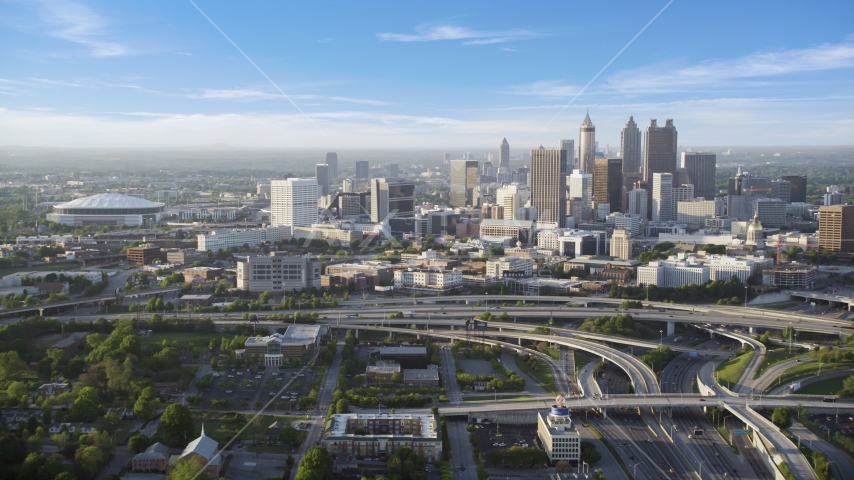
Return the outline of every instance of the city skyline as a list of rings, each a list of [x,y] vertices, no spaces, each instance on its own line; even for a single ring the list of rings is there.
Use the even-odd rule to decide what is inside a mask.
[[[1,144],[55,147],[176,147],[225,143],[239,147],[280,148],[347,148],[494,147],[496,138],[505,137],[522,151],[574,137],[588,107],[601,144],[619,145],[620,131],[630,115],[642,126],[650,118],[675,118],[685,145],[826,145],[850,143],[854,102],[854,36],[845,21],[854,11],[853,5],[835,1],[830,9],[812,9],[797,16],[756,5],[738,5],[739,15],[731,15],[736,4],[702,5],[674,2],[627,47],[627,42],[666,5],[624,4],[618,9],[544,2],[535,8],[513,4],[469,6],[446,5],[375,7],[311,4],[250,8],[222,3],[198,3],[198,7],[235,43],[231,44],[191,3],[116,5],[104,2],[5,3],[6,20],[0,57],[6,67],[0,81],[0,125],[6,134]],[[539,68],[557,54],[595,33],[598,41],[573,50],[573,61],[550,69]],[[673,41],[674,32],[688,21],[696,34]],[[482,75],[497,62],[504,65],[503,75]],[[596,73],[625,46],[625,51],[596,78]],[[721,31],[742,31],[744,35],[722,35]],[[241,56],[236,44],[258,68]],[[590,87],[572,101],[588,81]]]

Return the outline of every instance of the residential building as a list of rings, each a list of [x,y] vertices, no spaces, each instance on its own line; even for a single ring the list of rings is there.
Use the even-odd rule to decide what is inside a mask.
[[[654,173],[652,179],[652,207],[651,218],[653,222],[667,222],[671,220],[672,197],[672,174],[668,173]]]
[[[327,164],[317,164],[315,167],[315,178],[317,182],[317,192],[319,197],[324,197],[329,195],[329,184],[330,176],[329,172],[330,168]]]
[[[286,226],[291,228],[299,226],[308,226],[317,221],[318,215],[317,201],[318,197],[318,184],[317,179],[290,178],[285,180],[272,180],[271,185],[271,225],[275,227]]]
[[[710,267],[700,262],[694,257],[679,254],[674,258],[652,262],[645,266],[637,267],[637,285],[642,286],[654,285],[660,287],[679,287],[686,284],[692,284],[702,285],[710,280]]]
[[[606,203],[610,204],[610,208],[606,215],[612,212],[622,212],[622,160],[618,158],[597,158],[594,162],[593,182],[594,202],[595,205]]]
[[[442,438],[437,420],[432,414],[337,414],[332,417],[330,428],[324,434],[323,445],[332,456],[344,453],[351,453],[360,458],[379,458],[385,461],[401,448],[408,447],[428,463],[441,459],[442,449]]]
[[[338,177],[338,157],[336,152],[326,152],[326,159],[325,163],[328,167],[328,177],[330,180]]]
[[[499,147],[499,155],[498,160],[499,168],[510,168],[510,159],[509,144],[504,137]]]
[[[298,325],[289,325],[284,334],[277,333],[267,336],[256,336],[250,337],[246,340],[243,355],[257,355],[260,364],[263,355],[263,366],[276,366],[288,364],[307,355],[312,356],[320,344],[321,330],[321,325],[310,325],[300,324]]]
[[[64,393],[71,391],[71,385],[66,383],[48,383],[44,384],[37,388],[37,396],[45,399],[49,399]]]
[[[370,177],[370,167],[368,161],[356,161],[355,166],[355,179],[362,180],[368,180]]]
[[[682,152],[681,157],[680,168],[684,169],[687,173],[687,179],[683,182],[694,186],[694,196],[703,198],[707,200],[712,200],[715,196],[716,154],[712,153],[694,152]]]
[[[522,277],[530,277],[533,273],[533,259],[514,256],[500,257],[494,260],[488,260],[486,264],[486,276],[497,278],[503,278],[507,272],[511,272]]]
[[[616,228],[611,238],[610,247],[610,255],[614,257],[626,260],[632,260],[632,246],[631,233],[627,230],[623,228]]]
[[[291,227],[282,225],[284,226],[269,226],[255,229],[235,230],[215,230],[206,234],[201,234],[197,236],[198,246],[198,250],[216,252],[220,250],[226,250],[229,248],[238,248],[247,245],[252,249],[264,243],[275,243],[291,239]]]
[[[769,266],[762,269],[762,285],[773,286],[792,289],[812,289],[817,278],[818,270],[816,266],[797,264],[783,264],[779,265]]]
[[[787,204],[791,203],[791,189],[792,185],[790,181],[786,180],[772,180],[768,197],[774,199],[779,199]]]
[[[537,222],[553,224],[559,229],[565,225],[566,209],[566,162],[565,151],[559,150],[547,150],[542,147],[531,151],[531,174],[530,179],[531,205],[537,208]]]
[[[581,457],[581,445],[580,434],[573,425],[568,407],[562,403],[551,407],[549,413],[537,412],[537,434],[551,464],[555,464],[561,461],[572,463],[580,461]]]
[[[821,206],[819,209],[819,229],[817,233],[819,240],[819,250],[827,249],[836,252],[849,252],[854,251],[854,205],[835,205],[831,206]]]
[[[790,182],[790,203],[806,203],[807,183],[807,175],[783,175],[780,179]]]
[[[144,451],[134,456],[131,464],[133,472],[161,472],[166,471],[169,466],[170,456],[166,445],[156,442]]]
[[[646,189],[638,188],[628,192],[627,196],[628,198],[628,208],[627,210],[629,214],[639,216],[644,222],[648,217],[648,212],[647,208],[648,204],[647,196],[648,194]]]
[[[641,135],[636,123],[631,115],[629,120],[621,132],[622,169],[623,173],[634,173],[641,172],[642,166],[642,160]]]
[[[383,222],[390,218],[399,217],[411,217],[414,213],[414,206],[415,190],[414,183],[408,181],[395,178],[375,178],[370,180],[371,188],[371,221],[376,222]]]
[[[444,270],[438,267],[429,267],[423,268],[411,267],[404,270],[396,270],[394,273],[394,284],[395,290],[400,290],[415,293],[436,294],[447,293],[456,288],[462,287],[462,272],[455,270]]]
[[[594,169],[595,153],[596,142],[595,141],[595,125],[593,125],[588,112],[580,128],[579,141],[578,165],[580,170],[582,170],[586,173],[592,173]]]
[[[237,287],[245,291],[256,293],[267,291],[278,293],[290,292],[305,288],[320,287],[320,262],[310,261],[310,255],[285,255],[280,252],[273,252],[268,256],[251,256],[237,262]]]

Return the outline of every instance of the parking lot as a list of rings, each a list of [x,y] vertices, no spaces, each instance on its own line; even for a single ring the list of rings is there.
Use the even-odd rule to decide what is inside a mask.
[[[244,369],[225,369],[214,373],[211,383],[202,391],[203,406],[207,408],[244,409],[250,409],[254,410],[259,406],[265,404],[273,397],[277,397],[277,402],[272,407],[281,413],[290,412],[297,412],[301,409],[298,404],[299,398],[309,393],[308,384],[314,379],[314,374],[310,370],[299,374],[299,369],[280,369],[276,367],[253,367]],[[231,401],[230,405],[224,401]]]
[[[537,436],[537,428],[535,424],[525,425],[504,425],[498,424],[484,420],[481,424],[473,423],[476,427],[476,435],[478,439],[478,448],[483,452],[494,450],[503,450],[515,446],[519,446],[525,448],[535,447],[535,439]]]

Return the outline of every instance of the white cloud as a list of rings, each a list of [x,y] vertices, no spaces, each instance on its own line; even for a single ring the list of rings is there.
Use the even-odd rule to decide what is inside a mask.
[[[91,55],[97,57],[104,57],[119,56],[128,53],[128,49],[119,43],[100,40],[107,25],[106,21],[86,6],[67,0],[42,0],[41,5],[42,17],[46,23],[50,25],[48,34],[55,37],[86,46],[91,48]]]
[[[512,86],[504,90],[503,93],[515,95],[545,97],[571,97],[577,93],[581,87],[574,85],[569,85],[561,81],[555,80],[544,80],[529,84]]]
[[[854,67],[854,42],[848,41],[842,43],[817,45],[809,48],[771,52],[761,52],[734,59],[722,60],[708,60],[690,66],[678,67],[663,65],[654,65],[636,69],[622,71],[608,77],[605,82],[604,89],[626,94],[667,92],[706,87],[716,88],[732,86],[734,82],[746,83],[791,74],[850,68]]]
[[[285,97],[278,93],[272,93],[261,90],[235,88],[237,89],[205,89],[203,93],[190,95],[191,98],[214,99],[258,100],[269,99],[284,99]],[[290,94],[290,98],[297,100],[329,100],[339,102],[352,103],[368,105],[391,105],[392,103],[380,100],[364,99],[340,96],[325,96],[309,94]]]
[[[492,32],[472,30],[468,28],[451,25],[431,25],[423,24],[415,27],[417,34],[378,33],[377,37],[383,41],[412,42],[419,42],[453,40],[464,40],[463,45],[475,45],[501,43],[507,41],[527,39],[539,36],[539,34],[530,30],[516,29]]]

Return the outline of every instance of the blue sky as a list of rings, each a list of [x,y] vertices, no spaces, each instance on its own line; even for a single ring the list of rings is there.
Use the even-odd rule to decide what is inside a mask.
[[[195,0],[197,4],[277,86],[272,85],[188,0],[130,2],[70,0],[0,1],[0,145],[93,147],[136,146],[186,146],[225,143],[241,147],[346,148],[495,148],[505,135],[513,148],[556,145],[561,138],[576,138],[586,108],[597,127],[597,140],[618,146],[620,129],[631,114],[642,128],[650,118],[674,118],[682,145],[813,145],[854,144],[854,1],[770,2],[675,0],[570,104],[574,96],[666,5],[668,1],[458,2],[234,2]]]

